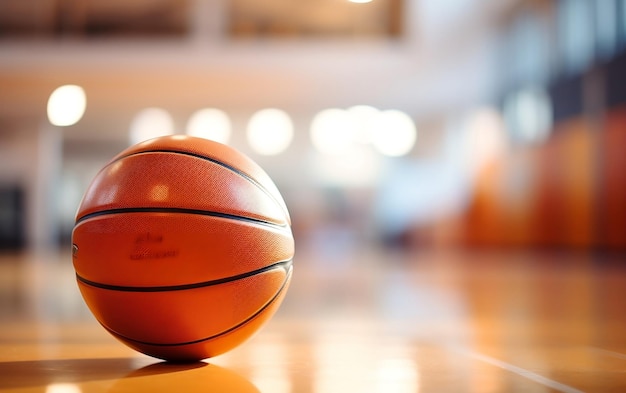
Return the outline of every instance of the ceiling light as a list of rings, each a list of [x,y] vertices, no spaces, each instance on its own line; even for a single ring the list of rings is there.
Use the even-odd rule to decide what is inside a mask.
[[[248,141],[253,150],[262,155],[275,155],[280,153],[287,149],[293,138],[293,124],[288,114],[282,110],[269,108],[258,111],[250,119],[247,130],[247,135]]]
[[[414,146],[417,135],[416,129],[413,120],[404,112],[397,110],[387,110],[379,113],[377,117],[372,135],[372,143],[377,150],[381,153],[388,156],[402,156],[410,152]]]
[[[134,118],[130,127],[130,138],[131,144],[135,144],[145,140],[154,138],[159,136],[170,135],[174,133],[174,123],[172,117],[166,110],[159,108],[146,108],[139,112]]]
[[[227,114],[219,109],[207,108],[196,111],[190,118],[187,124],[186,133],[191,136],[199,137],[215,141],[220,143],[227,144],[230,138],[232,126],[229,118]]]
[[[82,87],[75,85],[63,85],[54,90],[50,96],[47,105],[47,113],[50,123],[56,126],[70,126],[76,124],[82,117],[86,108],[86,96]]]
[[[350,115],[346,110],[335,108],[331,108],[320,111],[313,119],[311,125],[310,134],[313,145],[319,152],[333,155],[345,153],[350,147],[354,140],[354,124]]]

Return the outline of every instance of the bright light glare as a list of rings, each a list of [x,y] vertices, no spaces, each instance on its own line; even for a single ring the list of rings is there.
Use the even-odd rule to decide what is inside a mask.
[[[369,341],[376,338],[357,334],[350,336],[324,335],[313,345],[314,377],[312,383],[312,391],[316,393],[339,392],[372,392],[372,385],[368,374],[363,370],[374,370],[376,363],[374,353],[368,345]]]
[[[354,134],[355,130],[352,118],[348,112],[341,109],[332,108],[323,110],[316,115],[311,124],[310,134],[313,145],[318,151],[324,154],[336,155],[345,153],[350,148],[354,138]]]
[[[75,384],[69,383],[52,383],[54,384],[47,385],[46,388],[45,392],[48,393],[81,393],[81,390],[79,386]]]
[[[334,155],[344,155],[356,146],[371,144],[378,152],[388,156],[401,156],[407,154],[414,146],[417,135],[415,126],[411,118],[405,113],[398,110],[392,110],[380,111],[373,107],[365,105],[356,105],[347,110],[335,109],[327,109],[320,112],[313,119],[310,132],[313,145],[320,153]]]
[[[282,110],[270,108],[257,111],[251,118],[248,124],[247,133],[248,141],[253,150],[262,155],[275,155],[280,153],[287,149],[293,138],[293,124],[288,114]]]
[[[371,142],[373,133],[374,133],[376,120],[380,114],[379,110],[371,106],[365,105],[358,105],[348,108],[347,111],[351,118],[355,131],[354,137],[357,142],[367,144]]]
[[[278,339],[270,339],[266,342],[261,342],[250,347],[250,363],[252,370],[250,377],[251,382],[262,392],[285,393],[290,393],[292,390],[292,384],[284,366],[288,362],[286,349],[284,340]]]
[[[170,135],[174,133],[174,123],[172,117],[166,110],[159,108],[146,108],[137,114],[132,121],[130,128],[130,138],[132,145],[159,136]]]
[[[404,112],[397,110],[387,110],[380,113],[376,118],[375,129],[372,135],[372,142],[375,148],[381,153],[388,156],[402,156],[408,153],[413,147],[415,143],[417,135],[415,126],[411,118]]]
[[[56,126],[70,126],[76,124],[82,117],[86,108],[86,94],[82,87],[75,85],[63,85],[54,90],[50,96],[47,105],[47,113],[50,123]]]
[[[211,140],[225,144],[227,144],[230,138],[232,128],[230,119],[226,113],[219,109],[205,108],[194,113],[190,118],[187,124],[186,133],[191,136],[199,137]]]
[[[507,147],[507,141],[505,128],[503,120],[500,114],[496,109],[487,107],[479,109],[472,113],[468,120],[466,132],[467,146],[471,162],[475,169],[479,169],[505,152]]]
[[[377,391],[382,393],[387,392],[402,393],[419,392],[419,375],[417,371],[417,365],[410,359],[401,359],[385,359],[381,360],[376,371],[377,383]]]
[[[376,183],[381,174],[381,156],[367,146],[361,145],[354,145],[340,155],[335,155],[315,156],[313,162],[313,172],[320,182],[325,185],[345,187],[357,187],[370,186]]]

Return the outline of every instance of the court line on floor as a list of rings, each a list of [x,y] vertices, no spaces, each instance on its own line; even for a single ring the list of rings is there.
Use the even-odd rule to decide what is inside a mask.
[[[626,355],[621,353],[601,348],[597,347],[589,346],[591,347],[588,347],[591,351],[600,353],[624,360],[626,360]]]
[[[467,356],[495,366],[546,386],[564,393],[584,393],[583,391],[543,376],[526,369],[514,365],[486,355],[468,350],[458,349],[455,351]]]

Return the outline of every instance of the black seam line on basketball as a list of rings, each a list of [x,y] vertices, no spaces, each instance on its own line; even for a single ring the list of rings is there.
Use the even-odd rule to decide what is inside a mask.
[[[213,163],[233,172],[234,173],[244,178],[259,188],[275,202],[279,206],[281,210],[285,210],[282,203],[268,190],[264,186],[251,176],[245,172],[231,165],[212,157],[207,156],[197,153],[190,152],[171,149],[153,149],[151,150],[144,150],[126,155],[122,156],[108,164],[109,165],[124,158],[147,153],[171,153],[185,155],[205,160]],[[284,214],[287,214],[286,210]]]
[[[181,208],[167,207],[132,207],[128,208],[117,208],[102,210],[86,214],[76,219],[75,226],[81,222],[94,217],[125,213],[165,213],[186,214],[190,214],[208,216],[241,221],[268,226],[279,229],[286,229],[287,225],[283,224],[279,224],[265,220],[244,216],[208,210]]]
[[[267,303],[251,316],[238,324],[230,328],[215,335],[187,342],[177,343],[156,343],[146,342],[130,338],[114,331],[101,323],[103,327],[113,335],[138,344],[165,347],[173,347],[178,346],[191,345],[214,339],[232,332],[242,327],[253,320],[275,302],[284,290],[292,272],[292,268],[289,266],[285,280],[275,295]]]
[[[76,276],[77,280],[87,285],[98,288],[107,290],[125,292],[156,292],[177,291],[194,289],[218,285],[243,279],[262,273],[281,268],[287,271],[292,267],[292,259],[284,261],[281,261],[273,264],[253,271],[219,279],[189,284],[162,286],[139,287],[105,284],[92,281],[81,276],[77,272]]]

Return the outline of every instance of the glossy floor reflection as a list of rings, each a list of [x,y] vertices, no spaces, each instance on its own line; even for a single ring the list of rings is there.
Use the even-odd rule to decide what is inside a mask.
[[[133,352],[112,338],[92,318],[77,289],[69,256],[62,253],[0,255],[0,392],[45,392],[49,393],[171,391],[294,393],[359,392],[612,392],[626,391],[626,266],[622,255],[600,257],[580,254],[441,252],[410,253],[377,249],[367,250],[348,249],[325,252],[300,251],[296,259],[294,280],[284,303],[276,317],[255,337],[237,349],[216,358],[189,365],[168,364]]]

